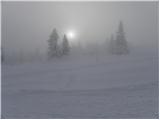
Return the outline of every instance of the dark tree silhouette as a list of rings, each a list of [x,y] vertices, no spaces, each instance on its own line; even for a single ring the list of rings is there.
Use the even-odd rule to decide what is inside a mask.
[[[66,35],[64,35],[62,43],[62,53],[63,55],[67,55],[69,53],[70,49],[69,42]]]
[[[118,29],[116,36],[115,45],[115,49],[114,53],[117,54],[121,55],[122,54],[128,54],[129,52],[128,46],[125,36],[123,25],[122,21],[120,21]]]
[[[53,29],[53,30],[48,41],[48,47],[49,45],[48,50],[48,55],[49,59],[54,58],[52,57],[57,57],[59,54],[59,49],[58,42],[59,36],[56,29]]]

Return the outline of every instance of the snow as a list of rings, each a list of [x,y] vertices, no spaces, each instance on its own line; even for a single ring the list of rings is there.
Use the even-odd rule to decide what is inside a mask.
[[[105,118],[109,119],[124,118],[151,118],[153,119],[158,118],[158,55],[138,55],[130,54],[132,55],[112,56],[82,56],[67,56],[62,58],[47,62],[28,63],[19,65],[2,65],[2,114],[4,118],[74,118]]]

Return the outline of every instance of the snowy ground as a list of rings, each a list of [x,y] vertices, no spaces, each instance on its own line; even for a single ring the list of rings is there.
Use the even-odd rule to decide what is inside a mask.
[[[83,59],[80,57],[67,57],[60,60],[54,60],[54,62],[32,63],[17,65],[2,65],[2,113],[3,117],[8,118],[116,118],[158,118],[158,57],[154,56],[143,56],[129,55],[127,56],[114,56],[98,57],[100,56],[92,57],[84,57]]]

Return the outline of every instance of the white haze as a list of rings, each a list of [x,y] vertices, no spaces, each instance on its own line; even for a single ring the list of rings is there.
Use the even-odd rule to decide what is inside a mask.
[[[145,48],[149,51],[158,52],[158,2],[2,2],[2,46],[6,54],[19,54],[30,53],[38,51],[44,54],[47,52],[47,41],[51,32],[56,27],[62,39],[63,34],[70,30],[76,30],[76,43],[84,46],[88,45],[97,44],[97,45],[102,44],[109,38],[112,33],[115,34],[117,30],[119,22],[121,19],[123,22],[127,40],[134,50],[137,47]]]
[[[2,57],[2,79],[1,87],[2,89],[2,99],[1,110],[2,118],[9,119],[35,119],[66,118],[87,119],[120,119],[159,119],[159,95],[158,88],[159,90],[158,49],[158,2],[100,2],[95,2],[2,2]],[[75,37],[71,40],[72,44],[71,52],[65,39],[62,44],[59,42],[58,50],[51,47],[52,42],[50,41],[49,57],[54,59],[48,59],[47,53],[48,47],[48,40],[53,28],[57,28],[61,41],[64,33],[75,33]],[[112,33],[116,35],[120,19],[123,23],[123,27],[118,31],[120,37],[117,37],[117,41],[107,42],[110,38]],[[124,26],[125,35],[129,45],[127,45],[124,39],[122,45],[123,28]],[[56,31],[52,36],[56,37]],[[107,55],[108,51],[112,54]],[[117,44],[120,40],[121,44]]]

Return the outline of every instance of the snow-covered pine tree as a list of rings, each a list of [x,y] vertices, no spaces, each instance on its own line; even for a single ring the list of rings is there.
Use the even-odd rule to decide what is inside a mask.
[[[54,57],[57,57],[59,53],[58,49],[59,50],[58,42],[59,36],[56,29],[53,29],[53,30],[48,41],[48,47],[49,45],[48,50],[48,58],[50,59]]]
[[[68,40],[66,35],[64,35],[62,43],[62,55],[67,55],[70,51],[69,41]]]
[[[128,54],[129,52],[128,46],[125,36],[123,25],[122,21],[120,21],[119,26],[116,37],[115,46],[115,54],[120,54],[118,55],[124,54]]]

